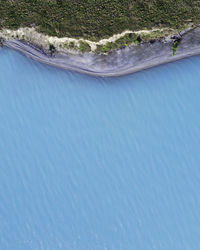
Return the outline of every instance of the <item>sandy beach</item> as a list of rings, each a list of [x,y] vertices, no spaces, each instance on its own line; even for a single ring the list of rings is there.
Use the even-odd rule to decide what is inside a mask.
[[[4,46],[21,52],[32,59],[37,61],[43,63],[64,69],[70,70],[91,75],[105,77],[122,76],[163,64],[179,60],[191,56],[200,54],[200,27],[188,32],[183,35],[175,55],[173,57],[171,48],[172,44],[171,42],[157,40],[152,43],[141,43],[140,45],[127,47],[126,48],[114,51],[106,55],[101,55],[93,53],[76,54],[64,53],[57,53],[52,57],[44,51],[30,44],[15,40],[4,41]]]

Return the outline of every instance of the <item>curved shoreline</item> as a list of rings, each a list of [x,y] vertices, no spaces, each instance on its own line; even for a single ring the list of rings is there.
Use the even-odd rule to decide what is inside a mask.
[[[182,36],[182,38],[175,55],[173,57],[171,49],[172,42],[162,41],[156,40],[153,44],[149,43],[143,43],[139,45],[126,48],[112,52],[107,55],[100,55],[92,53],[77,54],[61,53],[56,54],[52,57],[44,51],[30,44],[15,40],[4,41],[4,46],[21,52],[30,58],[39,62],[61,68],[95,76],[108,77],[121,76],[137,72],[163,64],[179,60],[188,57],[200,54],[200,26],[195,29],[190,31]]]

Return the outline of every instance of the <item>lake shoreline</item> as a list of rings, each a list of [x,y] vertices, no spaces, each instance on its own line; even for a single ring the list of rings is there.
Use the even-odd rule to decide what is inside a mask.
[[[167,41],[165,40],[155,40],[153,43],[145,42],[138,45],[128,47],[108,53],[108,55],[91,53],[82,53],[72,54],[63,52],[55,53],[52,57],[49,52],[48,52],[37,47],[32,44],[16,40],[7,40],[3,41],[3,46],[19,51],[28,57],[39,62],[63,69],[96,76],[105,77],[115,77],[130,74],[167,63],[176,61],[184,58],[200,54],[200,27],[198,27],[186,33],[182,36],[174,57],[172,54],[172,40]]]

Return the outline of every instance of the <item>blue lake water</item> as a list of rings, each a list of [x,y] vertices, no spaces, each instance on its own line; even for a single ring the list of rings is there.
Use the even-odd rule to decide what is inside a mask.
[[[12,50],[2,49],[0,53],[0,249],[5,250],[114,250],[196,250],[200,249],[200,75],[200,57],[193,57],[120,78],[97,78],[57,69],[37,63]]]

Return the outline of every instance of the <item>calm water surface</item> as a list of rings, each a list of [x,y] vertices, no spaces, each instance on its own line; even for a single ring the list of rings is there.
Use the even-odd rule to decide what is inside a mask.
[[[200,57],[194,57],[124,77],[109,79],[96,78],[52,68],[35,62],[14,51],[3,49],[0,53],[0,249],[5,250],[112,250],[196,250],[200,249],[200,74]]]

